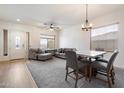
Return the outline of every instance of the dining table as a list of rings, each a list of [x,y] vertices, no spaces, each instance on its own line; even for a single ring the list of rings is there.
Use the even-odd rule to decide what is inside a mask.
[[[79,56],[86,57],[88,59],[87,66],[87,77],[90,77],[91,73],[92,72],[89,72],[91,67],[91,63],[95,60],[96,60],[96,58],[104,56],[104,54],[108,53],[104,51],[102,51],[88,50],[84,50],[82,51],[76,51],[76,54]]]
[[[80,56],[84,56],[90,58],[90,59],[100,57],[98,56],[102,56],[107,53],[105,51],[101,51],[89,50],[84,50],[82,51],[76,51],[76,54]]]

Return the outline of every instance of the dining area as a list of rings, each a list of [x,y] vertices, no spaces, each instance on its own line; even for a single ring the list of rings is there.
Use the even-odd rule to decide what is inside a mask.
[[[91,83],[93,78],[95,78],[101,80],[101,82],[106,83],[106,85],[109,89],[110,88],[115,84],[115,74],[116,74],[114,70],[114,63],[117,56],[119,52],[118,50],[115,50],[112,52],[111,53],[106,51],[87,50],[82,50],[84,51],[67,51],[65,52],[66,58],[66,72],[65,81],[69,81],[68,76],[74,79],[75,80],[75,84],[74,87],[77,88],[78,86],[78,80],[84,78],[85,78],[85,80],[89,82],[89,84]],[[105,77],[105,80],[98,77],[99,75]],[[110,54],[108,58],[106,59],[105,55]]]

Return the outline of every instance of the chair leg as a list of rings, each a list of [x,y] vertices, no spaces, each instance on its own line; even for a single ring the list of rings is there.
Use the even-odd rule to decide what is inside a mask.
[[[111,88],[110,76],[108,75],[107,75],[108,87]]]
[[[76,79],[75,84],[75,88],[77,88],[78,76],[78,72],[76,70]]]
[[[84,72],[85,76],[85,80],[87,80],[87,74],[88,76],[87,67],[85,67],[85,74]]]
[[[111,79],[113,85],[114,83],[114,78],[115,74],[114,71],[114,67],[112,67],[111,72]]]
[[[93,74],[95,78],[97,75],[97,69],[93,69]]]
[[[113,76],[115,76],[114,67],[112,67],[112,70],[113,74],[112,72]]]
[[[89,82],[91,82],[92,71],[92,67],[90,65],[89,70]]]
[[[66,75],[65,79],[67,82],[68,71],[68,67],[66,67]]]
[[[111,76],[112,84],[114,85],[115,84],[114,79],[114,72],[111,72]]]

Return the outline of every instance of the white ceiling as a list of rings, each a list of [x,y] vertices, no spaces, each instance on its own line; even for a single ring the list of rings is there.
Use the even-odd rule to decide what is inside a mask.
[[[85,5],[81,4],[40,4],[34,5],[24,4],[22,5],[12,4],[10,5],[0,5],[0,19],[3,20],[15,22],[17,18],[21,19],[20,23],[28,24],[38,26],[42,25],[42,23],[54,22],[59,25],[65,25],[78,24],[85,20]],[[115,12],[120,9],[124,8],[124,6],[123,4],[119,5],[119,4],[114,5],[110,4],[105,5],[103,4],[94,4],[90,5],[89,6],[89,18],[92,19],[99,16],[104,15],[108,13]]]

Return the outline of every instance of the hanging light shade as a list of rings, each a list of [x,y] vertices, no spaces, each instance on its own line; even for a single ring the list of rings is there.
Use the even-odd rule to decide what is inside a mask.
[[[86,4],[86,18],[85,22],[82,26],[82,30],[85,31],[90,31],[92,29],[92,25],[93,24],[89,23],[88,18],[88,4]]]

